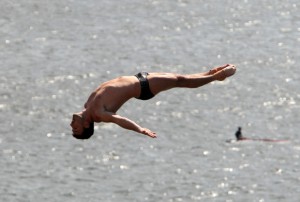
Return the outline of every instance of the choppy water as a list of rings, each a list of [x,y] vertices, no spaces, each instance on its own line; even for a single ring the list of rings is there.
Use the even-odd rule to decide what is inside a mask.
[[[241,1],[163,0],[104,0],[28,1],[2,0],[0,4],[0,144],[0,201],[24,202],[57,201],[121,202],[146,201],[157,202],[200,201],[300,201],[300,190],[299,157],[300,153],[299,130],[300,95],[299,91],[300,25],[300,3],[296,0],[247,0]],[[213,83],[202,88],[190,90],[179,89],[163,93],[148,102],[132,100],[121,109],[120,113],[157,132],[159,137],[154,140],[109,124],[98,124],[92,140],[78,141],[71,137],[69,124],[72,113],[80,110],[90,92],[100,83],[121,75],[132,75],[141,70],[189,73],[204,71],[209,67],[225,63],[235,63],[238,67],[237,75],[225,81]],[[237,126],[242,126],[245,136],[291,140],[286,143],[246,142],[236,143],[226,143],[226,139],[232,139]]]

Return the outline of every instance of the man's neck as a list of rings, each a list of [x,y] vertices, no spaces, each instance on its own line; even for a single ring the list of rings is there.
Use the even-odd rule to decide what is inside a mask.
[[[89,124],[94,121],[93,120],[93,119],[91,115],[88,110],[84,109],[81,113],[80,111],[80,114],[84,122],[88,122]]]

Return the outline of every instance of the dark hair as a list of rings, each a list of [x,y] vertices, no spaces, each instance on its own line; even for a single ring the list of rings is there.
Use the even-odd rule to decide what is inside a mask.
[[[74,137],[78,139],[89,139],[94,133],[94,122],[91,122],[89,126],[89,128],[84,128],[83,132],[81,133],[83,134],[73,134],[73,138]]]

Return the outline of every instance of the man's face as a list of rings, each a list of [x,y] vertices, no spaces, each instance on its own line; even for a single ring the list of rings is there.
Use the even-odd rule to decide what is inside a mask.
[[[70,125],[72,128],[72,130],[73,134],[78,135],[82,134],[84,129],[83,124],[83,120],[81,116],[77,114],[73,114],[72,121]]]

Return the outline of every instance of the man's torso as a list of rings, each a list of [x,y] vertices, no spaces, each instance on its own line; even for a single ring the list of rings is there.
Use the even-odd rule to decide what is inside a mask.
[[[96,120],[104,111],[113,112],[115,113],[123,104],[131,98],[139,96],[140,92],[140,87],[139,80],[134,76],[123,76],[106,82],[100,85],[90,96],[88,100],[85,105],[86,109],[90,114],[93,118],[96,123],[98,121]]]

